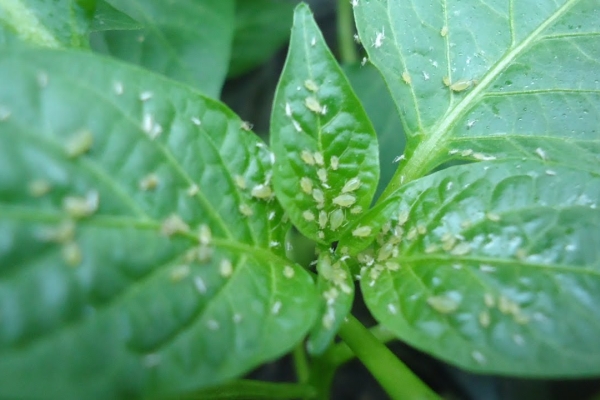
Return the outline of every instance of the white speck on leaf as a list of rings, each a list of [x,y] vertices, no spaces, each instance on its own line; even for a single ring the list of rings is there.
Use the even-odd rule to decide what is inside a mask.
[[[194,286],[199,293],[201,294],[205,294],[207,291],[207,287],[203,279],[199,276],[194,276],[193,280]]]

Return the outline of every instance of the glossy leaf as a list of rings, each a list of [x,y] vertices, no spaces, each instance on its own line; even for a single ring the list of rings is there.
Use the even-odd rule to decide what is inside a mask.
[[[478,7],[468,2],[417,2],[405,0],[361,0],[355,11],[359,33],[373,63],[381,70],[399,108],[409,140],[407,151],[407,162],[399,172],[389,193],[406,181],[417,178],[448,159],[457,158],[479,161],[489,159],[545,159],[588,171],[600,172],[598,157],[600,150],[598,120],[600,112],[600,52],[597,29],[600,24],[600,9],[596,0],[584,0],[493,2]]]
[[[17,37],[23,42],[39,46],[52,48],[67,47],[88,47],[87,32],[94,10],[81,2],[73,0],[58,0],[50,2],[39,0],[1,0],[0,5],[0,37]],[[2,39],[1,44],[6,41]]]
[[[271,122],[271,143],[276,159],[273,181],[278,198],[290,216],[292,221],[304,235],[319,242],[327,244],[336,240],[349,224],[368,208],[377,184],[379,172],[376,135],[367,116],[336,61],[329,51],[308,7],[302,3],[296,8],[289,52],[278,86],[273,107]]]
[[[98,32],[92,36],[92,46],[96,50],[144,67],[195,87],[207,95],[214,97],[218,97],[227,72],[234,29],[234,0],[213,1],[209,0],[182,0],[175,2],[166,2],[159,0],[134,0],[126,2],[111,0],[106,0],[109,4],[136,20],[146,28],[139,30],[133,30]]]
[[[271,57],[280,48],[284,46],[289,38],[294,6],[294,2],[277,0],[237,0],[236,5],[234,38],[228,75],[233,78],[256,67]]]
[[[94,16],[90,30],[93,31],[122,30],[128,30],[126,29],[134,30],[141,29],[143,25],[117,9],[105,1],[99,1],[95,10]]]
[[[541,162],[527,160],[515,165],[511,162],[486,162],[449,168],[406,185],[378,207],[389,217],[373,244],[357,257],[364,263],[361,286],[368,307],[381,323],[409,344],[459,366],[477,372],[526,376],[587,376],[600,374],[600,341],[600,252],[598,248],[600,225],[600,177],[567,167],[549,168]]]
[[[363,66],[355,65],[345,66],[344,71],[374,126],[378,138],[380,170],[380,178],[375,196],[378,197],[389,183],[398,166],[398,162],[402,162],[400,158],[404,151],[406,140],[401,121],[398,115],[396,107],[390,95],[385,82],[377,70],[372,65],[368,64]]]
[[[224,382],[290,350],[307,333],[317,316],[317,294],[310,275],[285,259],[284,241],[289,225],[277,200],[253,197],[254,187],[268,182],[272,167],[272,155],[254,134],[243,129],[241,121],[226,107],[172,81],[90,54],[61,51],[5,52],[0,60],[0,73],[7,81],[0,88],[0,351],[0,398],[25,398],[98,399],[172,395]]]
[[[351,274],[350,269],[343,258],[339,258],[331,254],[323,252],[319,257],[317,265],[318,274],[318,287],[323,301],[320,310],[320,317],[312,330],[307,343],[307,349],[312,354],[322,354],[331,344],[340,326],[348,314],[351,310],[354,298],[354,278]]]

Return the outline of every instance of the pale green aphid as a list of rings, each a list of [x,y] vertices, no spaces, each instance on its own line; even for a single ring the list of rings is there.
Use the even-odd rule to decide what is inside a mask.
[[[314,200],[318,203],[324,203],[324,195],[322,190],[315,188],[312,193]]]
[[[451,313],[457,310],[460,303],[451,298],[446,296],[441,295],[439,296],[432,296],[427,299],[427,303],[435,310],[443,314]]]
[[[248,217],[252,216],[253,215],[253,211],[251,207],[247,204],[243,203],[244,204],[240,204],[239,209],[240,213],[245,216]]]
[[[144,191],[148,191],[156,189],[159,183],[159,179],[157,175],[153,173],[150,173],[140,180],[139,184],[139,188]]]
[[[303,150],[301,153],[301,157],[304,162],[308,165],[311,166],[315,164],[315,159],[313,155],[313,154],[306,150]]]
[[[273,193],[269,185],[267,184],[261,184],[254,186],[251,192],[251,195],[256,198],[265,200],[266,199],[270,199],[273,197]]]
[[[361,182],[359,178],[355,177],[347,181],[340,192],[345,193],[351,192],[356,190],[361,186]]]
[[[343,211],[340,209],[336,209],[331,213],[330,218],[330,229],[333,231],[337,230],[342,224],[343,223],[345,218],[344,215]]]
[[[319,212],[319,225],[321,229],[324,229],[327,224],[328,220],[328,216],[326,212],[322,210],[322,211]]]
[[[314,97],[313,96],[309,96],[305,98],[305,105],[309,110],[319,114],[322,112],[322,107],[318,100]]]
[[[333,203],[342,207],[349,207],[353,205],[356,201],[356,197],[350,194],[341,194],[333,199],[332,201]]]
[[[465,90],[469,88],[472,85],[473,81],[471,80],[459,80],[455,82],[450,84],[449,87],[452,91],[456,92],[460,92]]]
[[[358,227],[352,231],[352,235],[355,237],[366,237],[370,235],[372,231],[372,228],[369,226],[360,226]]]
[[[313,183],[311,179],[306,177],[302,177],[300,181],[300,185],[303,192],[307,194],[311,194],[313,189]]]
[[[307,210],[302,213],[303,218],[307,221],[314,221],[315,217],[314,213],[310,211]]]
[[[306,88],[307,89],[312,92],[317,92],[319,88],[319,86],[311,79],[307,79],[306,81],[305,79],[304,85]]]
[[[82,218],[87,217],[91,215],[98,209],[99,203],[99,193],[95,191],[91,191],[84,197],[72,196],[68,196],[63,199],[63,208],[66,213],[70,216],[74,218]]]
[[[72,137],[68,141],[65,148],[66,152],[69,157],[74,158],[82,155],[90,150],[93,144],[94,139],[92,133],[88,130],[84,130],[77,133]]]
[[[171,236],[177,233],[184,233],[189,231],[189,227],[177,214],[172,214],[164,220],[161,226],[161,233],[166,236]]]
[[[221,260],[219,267],[219,272],[222,277],[226,278],[231,276],[233,272],[233,266],[230,260],[226,258],[225,258]]]

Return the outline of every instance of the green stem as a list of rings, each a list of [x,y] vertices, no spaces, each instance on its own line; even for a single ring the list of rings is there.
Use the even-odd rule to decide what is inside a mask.
[[[425,384],[384,345],[377,340],[374,335],[355,318],[349,314],[348,321],[342,325],[338,334],[372,374],[391,398],[395,400],[406,399],[440,399],[440,397]]]
[[[328,350],[327,355],[332,364],[339,366],[353,359],[356,355],[345,342],[341,342],[334,345]],[[381,325],[377,325],[369,329],[371,333],[379,342],[384,344],[397,338],[393,333]]]
[[[338,0],[337,11],[337,33],[341,62],[347,64],[357,63],[359,58],[353,39],[354,31],[353,10],[349,0]]]
[[[309,379],[310,369],[306,356],[304,348],[304,344],[302,341],[299,345],[294,348],[293,353],[293,357],[297,379],[299,383],[307,383]]]
[[[251,380],[237,380],[224,385],[199,391],[194,393],[176,397],[179,400],[215,400],[220,399],[247,400],[254,399],[258,400],[265,399],[285,399],[310,398],[316,396],[316,390],[311,386],[304,384],[278,383],[266,382]]]
[[[336,370],[337,367],[333,364],[332,364],[326,352],[326,354],[320,357],[316,357],[312,360],[309,384],[316,390],[317,394],[315,398],[319,400],[329,400],[330,398],[331,387]]]

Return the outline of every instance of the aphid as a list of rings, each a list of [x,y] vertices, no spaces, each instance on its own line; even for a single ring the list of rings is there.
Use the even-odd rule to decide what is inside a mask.
[[[325,236],[323,231],[318,231],[318,238],[320,239],[324,239]]]
[[[72,241],[75,235],[75,229],[76,227],[74,222],[70,220],[63,222],[56,227],[49,229],[43,231],[41,235],[41,239],[45,241],[59,243],[66,243]]]
[[[397,314],[397,309],[395,305],[391,303],[390,302],[387,306],[388,310],[391,314]]]
[[[289,279],[293,278],[295,274],[295,270],[290,266],[285,266],[283,270],[283,276]]]
[[[85,129],[77,133],[68,140],[66,144],[65,149],[67,154],[70,158],[74,158],[82,155],[88,152],[92,147],[94,138],[92,134],[89,130]]]
[[[361,44],[361,42],[360,38],[358,34],[354,34],[353,37],[355,43],[360,44]]]
[[[376,48],[382,47],[381,46],[385,37],[384,29],[383,27],[381,32],[376,32],[376,36],[372,46]]]
[[[269,185],[267,184],[260,184],[253,187],[251,193],[252,196],[263,200],[271,199],[273,197],[273,193]]]
[[[470,156],[473,152],[473,150],[471,149],[466,149],[462,151],[461,150],[460,154],[462,157],[466,157]]]
[[[141,93],[140,92],[139,99],[143,102],[144,102],[152,98],[153,97],[153,93],[150,91],[145,91]]]
[[[547,170],[545,171],[546,175],[551,176],[556,176],[556,172],[552,170]]]
[[[319,226],[322,230],[323,229],[326,227],[328,220],[328,216],[326,212],[322,210],[322,211],[319,212],[319,216],[318,220]]]
[[[426,226],[424,224],[420,224],[417,226],[417,230],[418,234],[422,235],[426,234],[427,230]]]
[[[233,266],[230,260],[226,258],[222,259],[219,265],[219,271],[220,275],[224,278],[227,278],[231,276],[233,272]]]
[[[323,105],[321,111],[321,115],[326,115],[328,110],[327,105]]]
[[[246,181],[244,177],[240,175],[235,175],[234,178],[235,183],[237,187],[243,190],[244,189],[246,189]]]
[[[285,112],[286,116],[291,117],[292,117],[292,112],[290,104],[287,102],[286,101],[285,108]]]
[[[363,209],[362,206],[354,206],[350,211],[351,214],[358,214],[362,213]]]
[[[384,261],[390,258],[392,255],[394,249],[394,245],[390,243],[387,243],[381,247],[378,252],[377,257],[377,261]]]
[[[324,158],[322,154],[318,151],[314,153],[314,159],[316,164],[320,166],[324,166]]]
[[[484,296],[484,304],[489,308],[491,308],[495,306],[495,301],[494,296],[490,293],[485,293]]]
[[[353,205],[356,201],[356,197],[350,194],[341,194],[333,199],[332,202],[337,205],[341,207],[349,207]]]
[[[302,132],[302,128],[299,123],[295,120],[292,120],[292,123],[294,127],[297,132]]]
[[[216,320],[210,319],[211,320],[207,320],[207,328],[210,330],[214,331],[219,329],[219,324]]]
[[[440,34],[442,37],[446,37],[448,33],[448,27],[444,25],[441,29]]]
[[[83,255],[81,249],[77,243],[73,241],[71,241],[62,246],[61,252],[63,259],[67,265],[74,267],[80,265],[83,259]]]
[[[369,226],[360,226],[358,227],[352,231],[352,235],[355,237],[366,237],[370,235],[372,231],[372,228]]]
[[[547,156],[546,152],[541,148],[539,147],[535,149],[535,153],[544,161],[546,161],[547,157]]]
[[[330,160],[330,165],[332,170],[337,170],[339,167],[339,158],[336,156],[332,156]]]
[[[199,193],[200,188],[199,187],[197,184],[192,184],[187,190],[186,192],[188,196],[192,197]]]
[[[150,173],[140,180],[139,185],[140,190],[146,191],[155,190],[159,184],[159,180],[157,175],[153,173]]]
[[[249,217],[253,215],[253,210],[248,204],[244,203],[243,203],[239,205],[239,210],[241,214],[247,217]]]
[[[427,299],[427,303],[435,310],[443,314],[448,314],[453,312],[457,310],[460,303],[451,298],[446,296],[441,295],[439,296],[432,296]]]
[[[319,87],[312,79],[308,79],[304,81],[304,85],[306,88],[307,89],[312,92],[317,92],[319,88]]]
[[[468,254],[471,250],[471,247],[469,243],[465,242],[461,242],[452,249],[451,254],[454,255],[459,256]]]
[[[500,215],[497,214],[492,212],[488,212],[487,214],[486,212],[486,218],[491,221],[496,222],[500,221],[501,218]]]
[[[305,163],[310,166],[314,165],[315,164],[315,160],[313,154],[306,150],[303,150],[301,153],[301,157],[304,162]]]
[[[397,271],[400,269],[400,265],[396,262],[392,261],[387,261],[385,264],[386,269],[387,269],[390,271]]]
[[[242,130],[247,131],[251,131],[253,127],[253,124],[247,121],[242,121],[240,126]]]
[[[436,252],[439,250],[439,246],[436,244],[430,244],[425,248],[424,252],[427,254],[431,254]]]
[[[491,318],[489,312],[486,310],[482,311],[481,311],[478,316],[478,320],[480,325],[485,328],[489,326],[491,322]]]
[[[186,278],[190,273],[190,269],[189,265],[185,264],[181,265],[178,265],[172,268],[172,269],[170,273],[170,278],[172,282],[178,282]]]
[[[330,289],[323,292],[323,297],[328,305],[333,305],[336,299],[338,298],[339,294],[338,290],[334,287],[331,287]]]
[[[11,115],[11,111],[6,108],[2,106],[0,106],[0,122],[2,121],[6,121]]]
[[[459,80],[453,83],[448,87],[454,92],[460,92],[465,90],[469,88],[472,84],[472,80]]]
[[[331,213],[330,218],[330,229],[333,231],[337,230],[342,224],[343,223],[345,218],[344,215],[343,211],[340,209],[336,209]]]
[[[313,221],[315,220],[315,216],[313,212],[307,210],[302,213],[303,218],[307,221]]]
[[[197,291],[201,294],[205,294],[207,291],[207,287],[203,279],[199,276],[194,276],[193,281],[193,283]]]
[[[153,115],[149,113],[145,113],[142,120],[142,129],[153,141],[157,137],[162,133],[162,125],[155,123]]]
[[[343,193],[348,193],[356,190],[361,186],[361,182],[359,178],[355,177],[347,181],[343,187],[341,191]]]
[[[322,190],[315,188],[314,188],[312,192],[312,195],[314,199],[317,203],[324,203],[324,195]]]
[[[480,364],[482,364],[486,363],[486,359],[484,355],[480,352],[475,350],[475,351],[472,352],[471,355],[474,360]]]
[[[184,233],[189,231],[189,227],[177,214],[172,214],[164,220],[161,226],[161,233],[166,236],[171,236],[178,233]]]
[[[124,91],[124,87],[122,82],[118,81],[114,83],[113,88],[114,91],[117,96],[118,96],[122,95]]]
[[[408,232],[406,236],[407,240],[411,241],[415,239],[418,233],[416,227],[412,227]]]
[[[63,210],[73,218],[82,218],[87,217],[91,215],[98,210],[99,202],[99,195],[97,191],[89,191],[85,197],[71,196],[64,197],[62,202]]]
[[[368,58],[367,57],[363,57],[361,61],[361,67],[365,66],[368,61]]]
[[[276,241],[270,241],[269,243],[269,247],[273,248],[278,247],[280,246],[280,242]]]
[[[399,212],[398,219],[398,225],[401,226],[402,226],[408,221],[409,217],[409,210],[403,210]]]
[[[31,182],[30,182],[28,186],[29,194],[34,197],[40,197],[50,192],[51,188],[52,190],[50,183],[47,181],[42,179],[38,179]]]
[[[322,111],[322,107],[318,100],[314,97],[313,96],[309,96],[305,98],[305,106],[311,111],[317,113],[321,113]]]
[[[448,76],[444,76],[442,79],[443,83],[446,87],[450,86],[451,82],[449,77]]]
[[[406,71],[405,70],[402,74],[402,78],[404,82],[408,85],[411,85],[412,81],[410,74]]]
[[[313,183],[311,179],[306,177],[302,177],[300,180],[300,185],[303,192],[307,194],[311,194],[313,189]]]
[[[319,168],[317,171],[317,175],[319,179],[322,183],[326,183],[327,181],[327,173],[325,169],[323,168]]]
[[[208,245],[211,243],[212,239],[212,233],[210,227],[206,224],[201,224],[199,228],[199,233],[198,237],[201,244]]]
[[[322,324],[324,328],[329,330],[332,329],[335,322],[335,316],[334,312],[332,308],[329,308],[327,313],[323,316],[322,320]]]
[[[276,301],[273,305],[271,309],[271,313],[274,315],[276,315],[280,312],[282,305],[281,301]]]
[[[316,44],[316,37],[313,36],[311,39],[311,46],[313,46],[313,48]]]
[[[196,252],[196,259],[200,262],[204,263],[209,261],[212,257],[213,251],[212,247],[205,245],[201,245],[197,247]]]

